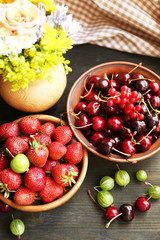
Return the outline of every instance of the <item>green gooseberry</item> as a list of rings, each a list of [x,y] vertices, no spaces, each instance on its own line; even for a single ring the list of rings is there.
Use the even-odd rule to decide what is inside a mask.
[[[108,176],[104,176],[100,181],[100,188],[105,190],[109,190],[113,189],[113,188],[115,184],[114,179],[112,177]]]
[[[115,179],[116,183],[120,186],[124,186],[125,187],[128,183],[129,185],[130,179],[130,177],[127,171],[123,170],[118,170],[115,174]]]
[[[149,196],[154,199],[159,199],[160,197],[160,186],[156,185],[152,186],[151,186],[148,191]]]
[[[147,175],[146,171],[142,170],[138,170],[136,173],[136,179],[139,181],[145,181],[147,179]]]
[[[114,200],[112,195],[109,191],[105,190],[102,190],[98,191],[97,197],[97,201],[99,204],[101,206],[105,208],[109,207],[113,202],[113,200]]]
[[[15,172],[18,173],[22,173],[26,172],[30,165],[30,164],[29,160],[25,154],[18,154],[11,160],[10,165],[11,169]]]
[[[23,222],[21,221],[23,220],[17,219],[13,219],[10,224],[10,229],[13,235],[18,236],[20,239],[20,236],[24,233],[25,229],[25,226]]]

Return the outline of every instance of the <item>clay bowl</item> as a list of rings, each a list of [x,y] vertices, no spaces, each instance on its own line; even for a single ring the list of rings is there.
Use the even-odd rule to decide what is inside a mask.
[[[112,154],[105,156],[98,152],[97,153],[97,148],[92,145],[86,138],[79,129],[75,128],[75,116],[73,116],[74,109],[77,104],[81,99],[80,96],[82,96],[84,91],[84,87],[86,83],[87,79],[89,75],[99,75],[104,76],[105,72],[108,75],[113,73],[117,73],[128,72],[137,66],[137,64],[128,62],[107,62],[109,63],[104,63],[96,66],[90,69],[84,73],[76,80],[69,93],[67,101],[67,113],[68,121],[72,129],[74,134],[79,141],[91,152],[99,157],[112,161],[117,162],[123,162],[121,163],[131,162],[135,163],[150,157],[155,154],[160,150],[160,138],[154,142],[148,151],[141,153],[137,153],[128,158],[127,159],[120,155],[114,154]],[[143,74],[146,78],[149,78],[154,80],[158,82],[160,82],[160,77],[155,73],[145,67],[141,66],[140,66],[133,72],[135,73],[139,72]]]
[[[88,166],[88,156],[87,151],[84,147],[83,150],[83,158],[81,163],[79,164],[81,165],[77,165],[79,168],[79,176],[77,180],[75,185],[68,189],[66,188],[67,191],[59,198],[50,203],[43,203],[38,201],[34,201],[36,202],[36,205],[22,206],[15,203],[11,200],[6,198],[4,198],[3,194],[0,193],[0,200],[14,208],[22,211],[29,212],[40,212],[50,210],[58,207],[65,203],[69,200],[71,199],[81,186],[85,178]],[[45,123],[47,121],[54,123],[56,127],[62,123],[63,125],[67,125],[67,123],[56,117],[51,116],[47,115],[40,114],[38,115],[30,115],[39,119],[41,123]],[[73,136],[72,142],[77,141]],[[17,120],[14,121],[18,123],[19,122],[21,118]]]

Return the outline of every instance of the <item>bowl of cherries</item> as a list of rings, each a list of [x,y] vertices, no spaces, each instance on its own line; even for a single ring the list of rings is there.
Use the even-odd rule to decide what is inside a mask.
[[[159,118],[160,108],[160,77],[155,73],[141,64],[137,64],[128,62],[109,62],[95,66],[87,71],[78,78],[72,87],[68,96],[67,105],[67,113],[68,121],[76,138],[90,151],[95,154],[110,161],[121,162],[131,162],[135,163],[138,161],[143,160],[157,153],[160,149],[160,141],[159,137],[160,133],[160,122]]]

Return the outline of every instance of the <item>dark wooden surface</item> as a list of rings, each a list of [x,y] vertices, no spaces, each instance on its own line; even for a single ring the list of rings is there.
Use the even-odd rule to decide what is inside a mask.
[[[29,240],[48,240],[52,239],[63,240],[123,240],[127,239],[132,240],[160,240],[160,200],[151,200],[151,209],[145,213],[138,213],[136,210],[136,216],[132,222],[126,223],[119,219],[113,222],[109,229],[105,229],[106,221],[104,217],[104,212],[95,205],[90,199],[87,193],[87,189],[91,189],[94,197],[96,194],[93,187],[99,183],[100,178],[106,175],[114,176],[117,167],[115,163],[99,158],[89,152],[89,165],[87,174],[84,182],[81,187],[73,198],[61,207],[46,212],[32,213],[27,213],[12,209],[12,211],[6,214],[0,213],[0,240],[17,239],[10,232],[9,227],[12,213],[15,218],[19,218],[23,220],[27,229],[20,239]],[[92,45],[86,44],[87,45],[74,46],[74,48],[67,53],[67,57],[71,62],[71,66],[73,70],[68,76],[68,80],[67,87],[63,95],[57,104],[43,113],[59,117],[59,114],[66,111],[66,102],[69,91],[72,85],[79,76],[85,71],[98,64],[111,61],[128,61],[136,63],[142,62],[144,66],[149,68],[160,75],[160,58],[150,57],[116,51]],[[118,207],[124,203],[129,203],[134,204],[137,197],[147,192],[148,187],[143,184],[136,181],[135,176],[136,171],[140,169],[146,170],[148,174],[148,180],[153,184],[160,185],[160,152],[152,157],[136,164],[119,164],[119,167],[128,171],[131,177],[131,183],[125,188],[116,186],[112,191],[115,206]],[[23,116],[28,114],[14,109],[9,106],[0,98],[0,124],[4,122],[8,122]]]

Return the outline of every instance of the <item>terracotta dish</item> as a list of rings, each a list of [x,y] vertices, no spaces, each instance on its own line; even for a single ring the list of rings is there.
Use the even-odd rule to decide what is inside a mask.
[[[5,198],[4,198],[3,194],[0,193],[0,200],[14,208],[22,211],[31,212],[39,212],[48,210],[53,209],[60,206],[66,202],[73,197],[73,196],[78,190],[83,182],[85,178],[88,166],[88,156],[87,151],[84,147],[83,149],[83,157],[82,161],[80,165],[80,171],[79,176],[77,180],[75,185],[73,185],[70,189],[66,191],[66,193],[56,200],[50,203],[37,203],[37,205],[32,204],[32,205],[27,206],[23,206],[15,204],[12,200]],[[67,123],[56,117],[51,116],[47,115],[39,114],[41,115],[30,115],[39,119],[41,123],[43,123],[47,121],[54,123],[56,127],[62,123],[63,125],[67,125]],[[19,119],[17,120],[15,120],[15,122],[19,122],[21,120]],[[77,141],[76,140],[73,136],[73,141]]]
[[[137,66],[137,64],[128,62],[107,62],[109,63],[104,63],[96,66],[90,69],[81,75],[75,82],[70,91],[67,102],[67,113],[68,121],[71,127],[76,138],[90,151],[98,156],[111,161],[118,162],[124,162],[122,163],[130,162],[137,163],[135,162],[140,161],[152,156],[153,155],[157,153],[160,149],[160,138],[154,142],[148,151],[142,153],[138,153],[133,155],[127,159],[120,155],[114,154],[112,154],[105,156],[99,153],[96,148],[88,141],[79,129],[75,128],[75,117],[72,113],[74,112],[74,109],[77,104],[81,99],[80,96],[82,96],[84,91],[84,87],[86,83],[87,79],[89,75],[99,75],[104,76],[105,72],[108,75],[113,73],[115,72],[117,73],[128,72]],[[155,81],[160,82],[160,77],[155,73],[145,67],[141,66],[139,66],[134,72],[134,73],[139,72],[145,76],[147,78],[149,78],[155,80]]]

